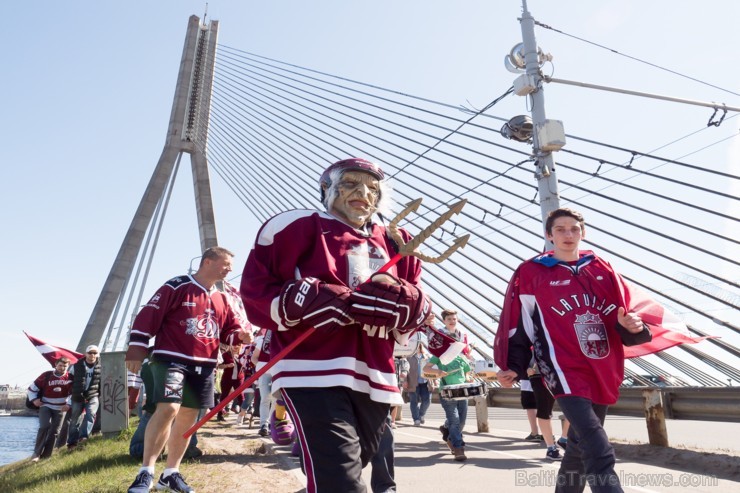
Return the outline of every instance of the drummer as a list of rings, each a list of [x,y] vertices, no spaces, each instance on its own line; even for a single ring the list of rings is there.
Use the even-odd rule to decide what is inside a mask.
[[[440,401],[445,413],[449,430],[447,444],[454,456],[454,461],[464,461],[468,458],[464,455],[464,445],[462,430],[466,420],[468,407],[468,400],[446,399],[440,395]],[[457,385],[472,381],[471,368],[464,356],[457,355],[449,364],[442,364],[439,358],[433,355],[423,368],[423,374],[433,375],[441,380],[441,388],[451,385]]]
[[[468,337],[458,326],[458,312],[450,308],[442,310],[441,315],[444,325],[444,329],[450,337],[465,344],[465,348],[463,350],[463,355],[467,358],[469,362],[473,362],[474,358],[472,352],[474,344],[472,342],[468,344]],[[430,313],[430,317],[434,315]]]

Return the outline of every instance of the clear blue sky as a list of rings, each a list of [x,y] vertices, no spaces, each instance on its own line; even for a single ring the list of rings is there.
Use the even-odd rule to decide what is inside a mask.
[[[0,365],[0,383],[27,384],[48,366],[22,334],[22,330],[49,342],[75,348],[163,146],[188,17],[203,14],[206,3],[182,0],[107,2],[89,1],[19,1],[4,4],[5,27],[0,33],[3,49],[0,88],[4,96],[0,120],[4,143],[0,151],[0,215],[4,229],[0,242],[2,272],[0,334],[6,346]],[[219,42],[266,56],[452,104],[484,105],[507,89],[515,76],[503,69],[503,57],[520,39],[520,0],[482,0],[458,2],[427,0],[356,2],[342,1],[209,1],[207,18],[220,20]],[[739,93],[740,63],[736,35],[740,4],[733,0],[711,2],[614,0],[592,2],[531,0],[528,7],[537,20],[566,32]],[[568,133],[649,151],[704,127],[711,110],[560,86],[546,86],[547,117],[563,120]],[[538,29],[539,46],[554,55],[555,77],[740,106],[740,97],[662,72],[568,37]],[[183,167],[145,296],[168,278],[185,272],[199,248],[188,167]],[[237,252],[236,270],[240,272],[258,226],[217,176],[212,177],[220,243]],[[676,158],[738,132],[737,118],[660,151],[662,155]],[[710,162],[715,168],[739,173],[740,140],[735,138],[696,154],[692,162]],[[527,112],[523,98],[509,98],[497,114],[519,114]]]

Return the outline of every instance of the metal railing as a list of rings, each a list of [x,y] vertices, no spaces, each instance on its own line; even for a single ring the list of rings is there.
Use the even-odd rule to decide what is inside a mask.
[[[740,422],[740,387],[622,387],[618,402],[609,408],[609,415],[644,416],[650,445],[668,446],[667,428],[665,423],[667,419],[732,422]],[[489,387],[486,401],[487,407],[521,408],[519,388],[508,389],[493,387]],[[487,409],[477,404],[476,408],[479,431],[483,431],[480,424],[484,422],[487,431]]]
[[[609,414],[632,416],[645,416],[646,392],[656,393],[660,395],[666,419],[717,421],[740,422],[740,387],[632,387],[620,389],[620,397],[617,403],[609,407]],[[487,402],[489,407],[521,408],[519,389],[507,389],[491,387],[488,391]]]

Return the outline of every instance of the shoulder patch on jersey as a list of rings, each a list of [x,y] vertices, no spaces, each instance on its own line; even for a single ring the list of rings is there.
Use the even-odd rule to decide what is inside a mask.
[[[262,228],[256,240],[256,245],[265,246],[271,245],[274,241],[274,237],[288,226],[296,221],[317,214],[321,214],[319,210],[297,209],[278,214],[267,221]]]
[[[164,284],[174,289],[175,289],[191,281],[188,275],[181,275],[183,276],[178,276],[169,280]]]

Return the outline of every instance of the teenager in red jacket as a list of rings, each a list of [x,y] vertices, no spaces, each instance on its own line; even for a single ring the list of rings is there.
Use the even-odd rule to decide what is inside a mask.
[[[586,231],[583,215],[570,209],[560,208],[550,213],[545,226],[547,238],[554,244],[554,250],[521,263],[510,281],[494,344],[494,360],[499,367],[498,380],[504,387],[511,387],[515,380],[528,378],[526,371],[533,356],[547,388],[551,391],[571,425],[568,435],[568,442],[558,475],[556,493],[574,493],[583,491],[587,480],[594,492],[623,492],[614,469],[615,454],[603,427],[608,405],[616,403],[624,373],[624,345],[634,345],[649,341],[652,336],[648,328],[637,315],[626,310],[621,292],[621,279],[608,263],[589,251],[579,251],[579,245]]]

